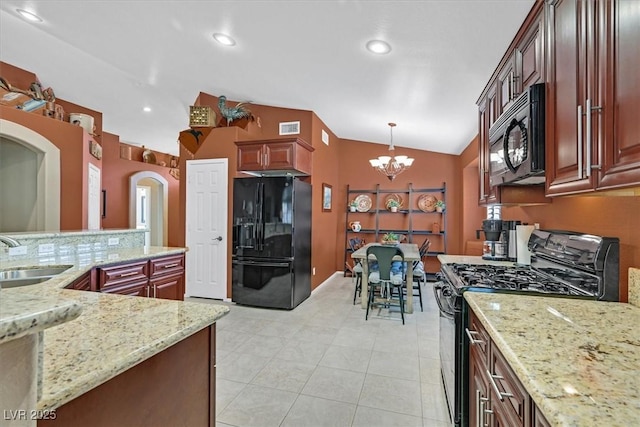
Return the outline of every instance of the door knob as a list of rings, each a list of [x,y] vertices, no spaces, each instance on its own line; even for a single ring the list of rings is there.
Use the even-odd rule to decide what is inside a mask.
[[[219,237],[212,239],[215,240],[221,241],[223,240],[222,236],[217,236]]]

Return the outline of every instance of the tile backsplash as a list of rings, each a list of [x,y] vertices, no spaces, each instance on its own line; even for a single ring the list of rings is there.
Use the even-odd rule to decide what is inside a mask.
[[[43,232],[2,234],[17,240],[21,245],[16,248],[9,248],[0,242],[0,264],[4,261],[26,259],[37,257],[41,259],[50,255],[53,259],[57,256],[71,256],[98,251],[107,251],[111,248],[135,248],[144,247],[145,241],[145,230],[127,229],[121,230],[78,231],[68,232]]]

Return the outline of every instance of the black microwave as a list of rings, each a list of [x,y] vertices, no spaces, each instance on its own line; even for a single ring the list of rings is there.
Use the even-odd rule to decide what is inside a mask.
[[[496,186],[506,184],[521,185],[540,184],[545,182],[544,170],[545,166],[545,83],[539,83],[531,86],[518,97],[503,113],[489,129],[489,141],[490,145],[489,158],[490,186]]]

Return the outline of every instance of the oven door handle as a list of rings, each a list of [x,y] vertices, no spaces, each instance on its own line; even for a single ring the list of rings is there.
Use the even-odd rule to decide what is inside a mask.
[[[454,318],[455,314],[454,312],[446,310],[444,307],[440,297],[439,294],[443,293],[442,292],[438,292],[442,290],[444,285],[443,282],[437,282],[434,286],[433,288],[435,300],[436,301],[439,308],[441,314],[445,317],[452,319]]]

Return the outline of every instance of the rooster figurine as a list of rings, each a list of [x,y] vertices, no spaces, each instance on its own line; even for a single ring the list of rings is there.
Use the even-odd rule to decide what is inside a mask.
[[[251,117],[251,111],[247,110],[244,103],[239,103],[234,107],[226,107],[226,96],[220,96],[219,99],[218,106],[221,114],[227,121],[227,127],[234,120],[242,118],[247,118]]]

